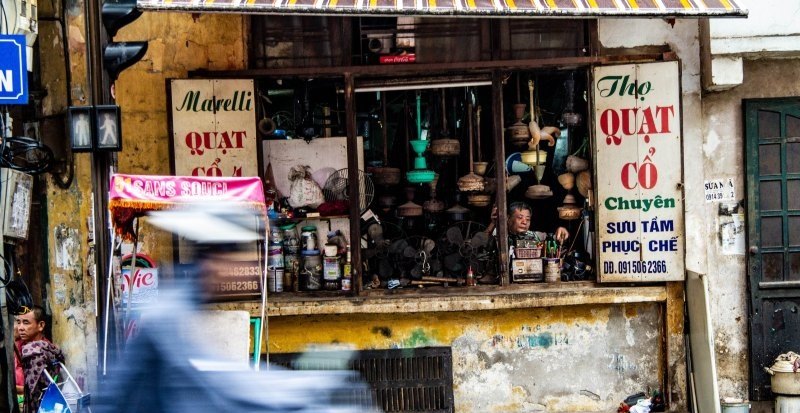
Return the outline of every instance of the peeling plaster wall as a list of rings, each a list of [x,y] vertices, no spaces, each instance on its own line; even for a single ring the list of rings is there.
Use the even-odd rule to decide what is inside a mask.
[[[188,71],[201,68],[214,69],[240,69],[245,67],[244,29],[246,20],[245,16],[206,14],[193,18],[191,14],[146,13],[135,22],[121,30],[114,40],[148,40],[149,51],[143,60],[122,73],[115,86],[117,102],[122,109],[123,152],[119,153],[119,172],[151,174],[169,174],[169,141],[167,118],[165,78],[187,78]],[[98,326],[96,322],[96,287],[93,246],[90,242],[89,220],[92,215],[92,198],[91,159],[89,154],[74,154],[75,178],[68,190],[61,189],[48,179],[47,202],[49,279],[47,308],[53,317],[53,340],[64,349],[70,370],[89,392],[96,390],[98,357]],[[67,105],[91,105],[87,80],[86,58],[85,5],[82,0],[68,0],[66,4],[66,40],[62,34],[60,25],[54,21],[43,20],[39,42],[42,49],[42,83],[48,93],[43,102],[43,115],[64,113]],[[170,237],[151,235],[143,238],[142,249],[167,263],[172,256]],[[39,3],[41,17],[58,16],[61,2],[46,0]],[[64,66],[64,41],[68,41],[69,67]],[[66,90],[71,92],[72,100],[68,102]]]
[[[538,411],[565,412],[614,410],[624,398],[633,393],[662,387],[663,333],[663,313],[657,303],[604,306],[571,306],[516,310],[378,315],[318,316],[275,317],[269,321],[270,352],[301,352],[309,346],[329,345],[359,349],[412,348],[430,346],[452,346],[456,412],[507,412]]]
[[[91,215],[91,192],[90,161],[88,155],[74,154],[74,181],[67,191],[57,187],[49,175],[41,175],[46,186],[45,210],[47,227],[46,250],[41,252],[47,260],[48,274],[43,274],[47,296],[44,306],[52,318],[52,338],[64,351],[71,372],[79,383],[91,392],[96,382],[97,342],[95,319],[95,274],[93,249],[89,245],[89,231],[87,218]],[[83,1],[68,1],[64,3],[52,0],[39,1],[40,31],[37,41],[40,53],[40,75],[42,86],[47,93],[42,100],[42,117],[56,116],[65,113],[67,105],[85,105],[86,75],[82,12],[84,5]],[[65,41],[70,55],[70,65],[65,64]],[[56,20],[62,16],[62,4],[66,27]],[[72,92],[72,102],[67,97],[67,90]]]
[[[727,91],[703,95],[703,110],[705,121],[703,128],[704,142],[702,153],[706,176],[710,178],[733,177],[737,199],[743,200],[745,192],[744,185],[745,174],[743,152],[744,145],[743,138],[742,99],[800,96],[800,84],[796,81],[800,76],[800,59],[779,59],[775,60],[744,60],[744,84]],[[704,213],[710,218],[706,227],[709,244],[707,250],[709,262],[714,264],[714,270],[708,272],[711,289],[711,317],[714,322],[714,338],[721,397],[748,398],[748,302],[746,257],[744,253],[727,255],[723,253],[720,235],[723,225],[729,219],[716,202],[704,205]]]

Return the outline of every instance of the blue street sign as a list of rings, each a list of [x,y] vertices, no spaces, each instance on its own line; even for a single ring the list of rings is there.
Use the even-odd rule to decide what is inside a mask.
[[[27,104],[28,100],[27,70],[26,49],[26,40],[24,35],[0,35],[0,105]]]

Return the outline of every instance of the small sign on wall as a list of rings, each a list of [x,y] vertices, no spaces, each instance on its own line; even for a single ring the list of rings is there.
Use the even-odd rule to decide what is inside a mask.
[[[736,202],[734,182],[733,184],[733,178],[728,178],[726,179],[716,179],[704,181],[704,187],[705,199],[707,203],[718,202]]]
[[[0,34],[0,105],[22,105],[28,103],[28,86],[27,82],[28,76],[26,50],[26,36],[14,34],[15,35]],[[3,14],[5,16],[5,10]]]

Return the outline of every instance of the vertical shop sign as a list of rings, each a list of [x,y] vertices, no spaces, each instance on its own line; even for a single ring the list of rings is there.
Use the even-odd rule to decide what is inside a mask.
[[[596,67],[593,72],[595,173],[597,184],[597,206],[599,273],[601,282],[639,281],[643,282],[684,280],[684,227],[682,181],[682,151],[679,62],[654,63]]]
[[[170,109],[172,117],[172,129],[174,174],[180,176],[231,177],[258,176],[255,102],[253,80],[241,79],[172,79],[170,83]]]

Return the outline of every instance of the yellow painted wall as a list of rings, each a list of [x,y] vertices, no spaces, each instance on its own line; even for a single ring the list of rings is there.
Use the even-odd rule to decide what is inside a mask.
[[[170,175],[170,144],[166,84],[169,78],[187,78],[189,72],[197,69],[220,70],[242,69],[246,67],[247,52],[244,40],[247,17],[241,15],[146,12],[136,21],[119,32],[117,40],[148,40],[148,50],[143,60],[123,72],[115,84],[117,101],[122,111],[123,150],[119,155],[118,169],[120,173]],[[144,227],[141,233],[141,249],[164,264],[172,259],[172,240],[170,235]]]
[[[472,330],[490,338],[498,334],[509,338],[519,333],[521,326],[549,326],[559,324],[592,323],[608,323],[610,307],[604,306],[592,307],[578,306],[518,310],[396,314],[366,314],[274,317],[269,320],[270,352],[303,352],[307,345],[348,345],[360,350],[370,349],[409,348],[436,345],[449,345],[467,331]],[[625,305],[625,317],[636,317],[638,310],[636,305]]]
[[[361,350],[441,346],[449,347],[452,354],[454,399],[457,412],[586,411],[611,411],[628,395],[649,388],[663,388],[664,360],[663,334],[664,328],[663,305],[654,303],[614,305],[584,305],[508,310],[397,314],[365,314],[273,317],[269,321],[269,346],[271,354],[332,349]]]
[[[122,118],[123,151],[118,154],[118,171],[137,174],[169,174],[169,141],[166,101],[166,78],[186,78],[189,71],[197,69],[240,69],[246,67],[245,28],[247,18],[240,15],[205,14],[199,15],[149,12],[119,31],[115,41],[147,40],[150,47],[143,60],[122,72],[115,86],[116,100],[121,108]],[[95,293],[93,248],[90,243],[89,223],[92,213],[91,154],[74,154],[75,179],[68,189],[60,189],[48,179],[47,184],[49,269],[48,300],[53,318],[53,339],[64,349],[72,372],[91,391],[96,388],[97,342],[98,329],[103,327],[95,322],[95,310],[98,300]],[[84,1],[71,2],[67,15],[67,37],[63,37],[57,24],[43,19],[40,41],[42,52],[43,84],[49,93],[43,103],[45,115],[64,113],[67,105],[92,105],[87,76]],[[166,262],[172,257],[171,238],[162,233],[151,233],[145,228],[141,249]],[[58,15],[59,2],[40,2],[42,16]],[[68,42],[70,85],[66,84],[63,50],[64,41]],[[71,90],[72,100],[67,102],[66,89]],[[99,230],[105,227],[105,223],[96,223]]]

